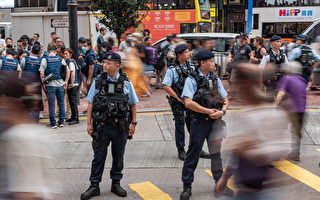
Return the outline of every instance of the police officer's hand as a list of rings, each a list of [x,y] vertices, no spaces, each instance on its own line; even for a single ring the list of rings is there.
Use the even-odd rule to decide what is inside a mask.
[[[90,136],[93,134],[93,128],[92,124],[88,124],[87,127],[87,131]]]
[[[184,101],[180,98],[176,99],[183,104],[184,104]]]
[[[129,128],[129,132],[128,135],[131,136],[135,133],[135,129],[136,125],[132,124],[131,124]]]
[[[217,119],[223,116],[224,114],[224,112],[222,111],[216,110],[218,109],[213,109],[213,112],[209,114],[209,117],[213,119]]]
[[[91,80],[87,80],[86,83],[87,86],[90,86],[91,84]]]

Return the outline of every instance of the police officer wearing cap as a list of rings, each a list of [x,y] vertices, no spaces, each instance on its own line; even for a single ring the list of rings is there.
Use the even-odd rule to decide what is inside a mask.
[[[185,109],[184,103],[181,97],[182,92],[186,78],[191,74],[194,68],[188,61],[190,54],[187,44],[181,44],[175,47],[175,53],[177,57],[174,63],[169,67],[167,71],[164,79],[162,83],[164,89],[169,95],[167,97],[174,116],[175,124],[175,134],[176,146],[178,150],[178,157],[181,161],[185,159],[185,148],[184,150],[185,142],[185,130],[184,128],[186,107]]]
[[[120,197],[126,197],[127,195],[126,191],[119,185],[123,175],[122,172],[124,165],[123,161],[126,142],[128,138],[132,136],[135,132],[135,128],[137,124],[136,119],[136,104],[138,100],[132,84],[125,74],[120,70],[121,60],[120,56],[117,53],[109,52],[103,56],[103,73],[97,76],[93,82],[87,97],[88,102],[87,115],[87,133],[93,137],[92,145],[94,150],[94,157],[92,163],[90,179],[91,185],[85,192],[81,194],[81,200],[86,200],[96,196],[100,195],[99,183],[101,182],[106,159],[108,146],[111,142],[111,149],[113,160],[110,172],[110,177],[112,180],[111,191]]]
[[[261,77],[260,82],[261,85],[265,84],[267,92],[271,94],[271,96],[275,96],[276,94],[275,90],[277,82],[281,78],[283,74],[281,71],[281,64],[283,63],[288,64],[288,60],[285,53],[284,53],[282,49],[280,49],[282,43],[281,41],[281,37],[277,35],[273,35],[270,39],[270,41],[271,47],[263,57],[261,62],[259,66],[259,68],[263,69],[266,65],[267,63],[271,63],[275,64],[276,68],[275,73],[272,79],[267,80],[262,83],[263,78]]]
[[[222,124],[222,117],[226,112],[228,105],[227,93],[224,88],[221,81],[218,76],[214,74],[215,66],[213,53],[209,50],[200,50],[197,55],[197,59],[200,66],[186,79],[182,95],[186,107],[191,110],[190,134],[190,138],[188,150],[184,162],[182,173],[183,191],[180,196],[180,200],[188,200],[191,195],[191,185],[194,179],[194,172],[198,163],[200,153],[204,143],[205,139],[207,140],[211,159],[211,170],[215,181],[217,182],[223,173],[220,149],[221,138],[214,136],[219,131],[215,127],[216,123]],[[217,138],[212,142],[211,138]]]
[[[310,47],[307,45],[306,44],[308,37],[305,35],[299,34],[296,39],[296,43],[297,47],[293,49],[288,57],[288,60],[292,61],[296,61],[300,62],[303,67],[302,76],[308,83],[312,71],[313,61],[317,62],[320,60],[320,56]]]

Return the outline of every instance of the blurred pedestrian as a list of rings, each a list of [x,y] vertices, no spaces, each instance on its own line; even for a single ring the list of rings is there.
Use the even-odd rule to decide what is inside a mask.
[[[126,33],[126,36],[120,44],[119,46],[119,50],[123,52],[124,52],[127,47],[133,47],[131,33]]]
[[[237,191],[235,199],[244,200],[281,199],[285,199],[278,190],[270,192],[270,188],[279,186],[280,177],[272,176],[274,171],[270,166],[273,162],[285,159],[291,150],[291,136],[288,130],[289,119],[287,113],[283,110],[276,108],[272,105],[267,103],[264,99],[266,98],[258,88],[258,82],[260,78],[260,74],[261,70],[256,65],[244,64],[240,64],[239,66],[235,66],[237,85],[239,93],[243,101],[247,108],[240,112],[231,128],[232,136],[226,138],[223,142],[223,151],[228,152],[225,171],[214,187],[214,194],[216,198],[224,194],[226,190],[228,179],[234,174]],[[265,78],[273,77],[272,70],[267,74],[263,74]]]
[[[289,64],[282,66],[282,71],[284,72],[284,76],[279,80],[276,91],[278,91],[275,103],[277,106],[281,105],[286,108],[293,122],[296,134],[294,135],[293,148],[291,153],[290,158],[296,161],[300,161],[300,146],[302,135],[302,129],[305,110],[307,101],[306,96],[307,81],[301,76],[302,72],[302,65],[298,62],[294,61],[290,61]],[[291,101],[286,103],[283,103],[284,100]]]

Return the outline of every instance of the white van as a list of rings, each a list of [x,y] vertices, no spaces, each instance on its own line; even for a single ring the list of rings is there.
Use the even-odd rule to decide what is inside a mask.
[[[302,34],[305,35],[307,35],[309,39],[308,42],[309,43],[313,43],[317,37],[318,36],[320,36],[320,18],[319,18],[315,20],[312,24],[308,26]]]

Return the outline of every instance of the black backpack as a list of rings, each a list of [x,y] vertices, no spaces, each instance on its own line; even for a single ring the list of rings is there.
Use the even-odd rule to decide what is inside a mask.
[[[164,48],[160,48],[160,44],[158,48],[157,47],[158,54],[157,61],[154,67],[155,69],[160,71],[164,68],[165,64],[166,56],[168,52],[170,44],[167,44]]]

